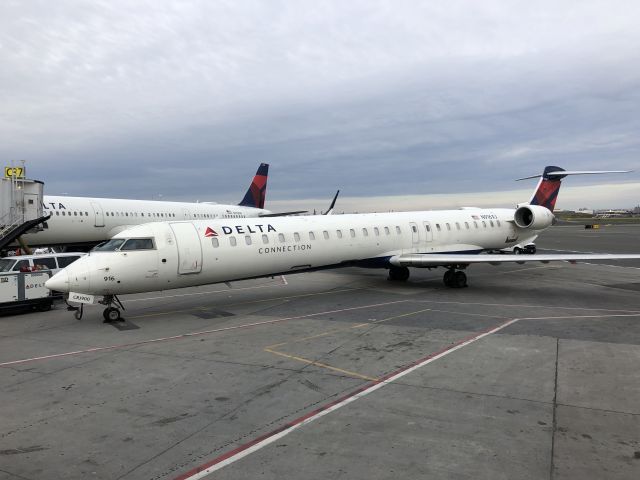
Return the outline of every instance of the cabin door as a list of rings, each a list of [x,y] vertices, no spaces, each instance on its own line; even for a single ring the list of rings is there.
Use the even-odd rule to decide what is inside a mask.
[[[175,235],[178,253],[178,274],[189,274],[201,272],[202,266],[202,249],[200,237],[195,227],[192,223],[171,223],[170,225]]]
[[[105,226],[104,219],[104,213],[102,208],[100,204],[91,201],[91,205],[94,212],[94,220],[95,218],[94,225],[96,227],[103,227]]]

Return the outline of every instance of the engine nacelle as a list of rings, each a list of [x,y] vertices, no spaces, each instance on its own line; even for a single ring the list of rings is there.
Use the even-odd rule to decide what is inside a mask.
[[[523,229],[542,230],[552,225],[555,221],[555,217],[551,211],[544,207],[536,205],[527,205],[517,208],[514,214],[514,222],[518,227]]]

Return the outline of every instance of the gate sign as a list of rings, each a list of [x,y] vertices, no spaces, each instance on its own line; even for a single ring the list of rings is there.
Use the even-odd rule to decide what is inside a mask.
[[[5,178],[13,178],[11,177],[20,178],[25,178],[25,169],[22,167],[5,167],[4,170],[4,174]]]

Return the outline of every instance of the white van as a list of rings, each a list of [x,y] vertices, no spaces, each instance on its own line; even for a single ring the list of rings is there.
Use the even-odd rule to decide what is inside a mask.
[[[51,270],[53,274],[57,273],[60,269],[64,268],[86,254],[79,252],[73,252],[69,253],[57,253],[49,254],[27,255],[0,258],[0,273],[15,272],[34,272],[42,270]]]

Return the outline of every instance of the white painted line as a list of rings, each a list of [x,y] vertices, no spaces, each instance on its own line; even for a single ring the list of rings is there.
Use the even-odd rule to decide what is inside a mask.
[[[179,476],[174,480],[198,480],[239,460],[259,450],[298,429],[375,391],[443,357],[507,327],[518,321],[518,319],[512,319],[484,332],[463,340],[413,363],[376,381],[366,385],[337,400],[315,410],[267,434],[257,438]]]
[[[136,342],[107,346],[91,348],[43,356],[11,361],[0,363],[0,367],[5,367],[32,362],[52,359],[76,355],[138,346],[205,335],[222,332],[250,328],[267,325],[331,314],[363,309],[380,307],[395,304],[408,302],[410,300],[399,300],[388,302],[340,309],[277,319],[251,323],[208,330],[188,333]]]

